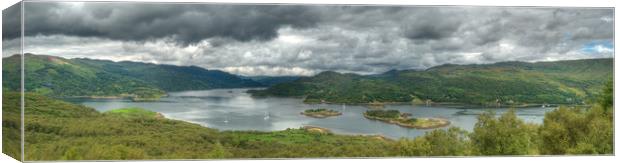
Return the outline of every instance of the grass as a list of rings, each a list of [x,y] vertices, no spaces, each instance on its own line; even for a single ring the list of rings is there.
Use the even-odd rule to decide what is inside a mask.
[[[293,129],[271,132],[241,131],[228,131],[224,132],[187,122],[158,117],[158,113],[139,108],[122,108],[101,113],[92,108],[81,105],[77,105],[35,94],[26,93],[25,100],[26,104],[25,133],[25,160],[128,160],[161,159],[203,159],[226,158],[276,158],[327,157],[368,157],[393,156],[397,153],[391,150],[395,143],[366,136],[350,136],[311,132],[304,129]],[[19,93],[9,93],[3,92],[3,119],[4,141],[3,150],[13,157],[19,157],[19,142],[10,140],[18,140],[18,134],[8,134],[19,130],[19,119],[9,117],[19,117],[19,107],[15,107],[20,101]]]

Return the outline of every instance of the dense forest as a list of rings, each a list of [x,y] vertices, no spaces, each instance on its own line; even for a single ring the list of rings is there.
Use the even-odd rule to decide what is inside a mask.
[[[80,59],[67,59],[55,56],[24,54],[25,91],[56,97],[87,96],[91,97],[104,96],[120,96],[144,98],[157,98],[164,95],[168,91],[198,90],[220,88],[236,88],[264,86],[250,79],[243,79],[235,75],[216,70],[209,70],[194,66],[182,66],[164,65],[135,62],[116,62],[104,60]],[[3,88],[14,91],[19,88],[20,55],[3,58]]]
[[[596,97],[604,81],[612,77],[613,59],[607,58],[605,59],[592,59],[533,63],[523,62],[502,62],[493,64],[471,65],[443,65],[430,68],[426,70],[394,70],[375,75],[343,74],[329,71],[321,73],[311,77],[303,77],[295,81],[277,84],[265,90],[255,90],[249,92],[258,97],[269,96],[300,97],[305,98],[305,102],[360,103],[411,102],[415,103],[438,102],[461,103],[491,106],[489,105],[518,106],[532,104],[582,104]]]
[[[217,70],[209,70],[194,66],[176,66],[124,61],[120,62],[86,59],[67,59],[59,57],[43,55],[25,54],[25,91],[55,97],[129,97],[139,100],[153,100],[165,95],[169,91],[199,90],[221,88],[237,88],[270,86],[265,90],[256,90],[250,91],[255,97],[274,96],[297,97],[305,98],[305,102],[362,103],[409,102],[415,103],[442,102],[487,105],[520,106],[530,104],[583,104],[597,95],[604,81],[612,76],[613,59],[593,59],[566,61],[528,63],[524,62],[502,62],[493,64],[471,65],[442,65],[423,70],[393,70],[381,74],[371,75],[344,74],[328,71],[309,77],[284,76],[280,77],[257,76],[251,77],[238,76]],[[3,88],[15,92],[19,87],[19,55],[3,58]]]
[[[480,115],[473,131],[469,132],[456,128],[430,130],[423,136],[412,139],[391,140],[375,136],[352,136],[313,132],[302,129],[290,129],[272,132],[242,131],[221,131],[186,122],[163,118],[152,112],[135,108],[101,113],[92,108],[73,104],[31,93],[25,94],[26,133],[25,144],[25,160],[107,160],[130,159],[200,159],[223,158],[280,158],[303,157],[372,157],[395,156],[460,156],[483,155],[553,155],[576,154],[613,154],[613,83],[608,82],[595,102],[588,108],[562,106],[558,109],[547,113],[541,125],[527,123],[516,117],[513,110],[497,117],[491,112]],[[19,142],[14,139],[19,129],[19,119],[10,117],[19,117],[19,93],[3,92],[3,148],[5,152],[14,157],[18,156]]]
[[[240,76],[241,78],[246,79],[250,79],[255,81],[265,86],[271,86],[282,83],[291,82],[296,80],[300,78],[300,76]]]

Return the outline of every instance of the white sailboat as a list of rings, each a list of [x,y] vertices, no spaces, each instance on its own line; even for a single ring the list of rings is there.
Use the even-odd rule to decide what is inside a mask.
[[[229,122],[227,117],[226,115],[224,122],[223,120],[224,123],[228,123]]]
[[[270,117],[268,112],[265,112],[264,120],[268,120]]]

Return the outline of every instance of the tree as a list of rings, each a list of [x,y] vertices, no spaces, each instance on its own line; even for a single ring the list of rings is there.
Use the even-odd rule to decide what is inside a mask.
[[[435,130],[431,132],[423,137],[430,143],[430,155],[437,156],[460,156],[469,155],[471,152],[469,146],[470,143],[467,137],[467,132],[456,127],[452,127],[447,130]]]
[[[522,120],[517,118],[515,112],[511,108],[511,110],[502,115],[498,118],[495,118],[495,113],[491,112],[487,112],[480,115],[472,133],[471,138],[473,145],[480,154],[485,155],[518,155],[533,154],[535,150],[535,142],[533,133],[537,130],[532,129],[534,125],[527,125]]]
[[[613,79],[609,79],[611,80],[607,81],[603,90],[601,97],[599,97],[599,103],[603,109],[604,108],[606,110],[610,110],[607,108],[612,108],[613,110]]]
[[[467,137],[467,132],[456,127],[452,127],[446,130],[438,129],[428,132],[424,136],[416,138],[413,140],[408,140],[404,139],[400,140],[397,144],[397,151],[402,152],[399,154],[406,156],[459,156],[470,155],[471,153],[470,143]]]
[[[207,158],[223,158],[230,157],[230,154],[221,143],[217,142],[213,145],[213,149],[212,150],[208,152],[207,156],[209,157]]]
[[[541,152],[545,154],[609,154],[613,152],[613,123],[612,119],[608,118],[609,114],[600,106],[594,106],[589,109],[561,107],[555,111],[547,113],[542,126],[539,131],[542,139]]]
[[[545,115],[544,123],[539,131],[542,143],[540,149],[543,154],[609,154],[613,153],[613,79],[606,83],[604,88],[596,103],[590,108],[585,109],[578,107],[570,108],[566,107],[562,107]]]
[[[430,155],[431,147],[430,143],[423,137],[419,137],[412,140],[406,139],[400,139],[396,144],[396,148],[395,150],[399,152],[398,154],[402,156],[428,156]]]

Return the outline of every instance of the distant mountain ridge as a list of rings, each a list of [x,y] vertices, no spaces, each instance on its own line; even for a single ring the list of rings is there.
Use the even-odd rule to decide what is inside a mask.
[[[502,62],[491,64],[482,64],[462,65],[448,64],[432,67],[425,70],[393,70],[380,74],[364,75],[326,71],[310,77],[284,76],[280,77],[258,76],[239,76],[216,70],[210,70],[195,66],[180,66],[124,61],[118,62],[79,58],[73,59],[44,55],[25,54],[26,91],[57,97],[132,97],[138,99],[156,99],[164,95],[168,91],[198,90],[224,88],[269,87],[269,89],[250,91],[253,96],[269,96],[302,97],[308,102],[361,103],[410,102],[416,103],[437,102],[450,102],[492,105],[498,103],[515,105],[537,103],[581,103],[597,94],[596,90],[613,76],[613,59],[609,58],[530,63],[526,62]],[[14,91],[19,89],[19,56],[3,57],[3,88]]]
[[[242,79],[235,75],[217,70],[209,70],[194,66],[177,66],[125,61],[119,62],[104,60],[85,59],[81,58],[69,59],[55,56],[43,55],[25,54],[25,90],[51,96],[64,97],[74,97],[78,96],[91,97],[123,97],[146,98],[157,98],[164,95],[166,91],[200,90],[205,89],[228,88],[258,87],[265,86],[250,79]],[[19,89],[19,55],[3,58],[3,88],[14,91]]]
[[[236,75],[218,70],[210,70],[195,66],[180,66],[157,64],[126,61],[116,62],[105,60],[81,59],[73,59],[76,61],[102,70],[108,72],[138,79],[154,85],[166,91],[174,91],[197,90],[205,89],[226,88],[260,87],[265,85],[249,79],[243,79]]]
[[[393,70],[380,74],[369,75],[345,74],[329,71],[323,72],[311,77],[304,77],[292,82],[277,84],[265,90],[250,91],[253,95],[258,97],[267,96],[304,97],[305,102],[357,103],[375,103],[408,102],[416,103],[437,102],[462,103],[488,105],[522,105],[535,103],[540,104],[550,103],[557,104],[580,104],[596,95],[604,83],[612,78],[613,70],[613,58],[603,58],[601,59],[590,59],[532,63],[524,62],[502,62],[491,64],[482,64],[462,65],[448,64],[432,67],[425,70]]]
[[[281,83],[290,82],[298,79],[302,76],[239,76],[244,79],[248,79],[253,80],[262,84],[263,85],[268,86],[272,86]]]

